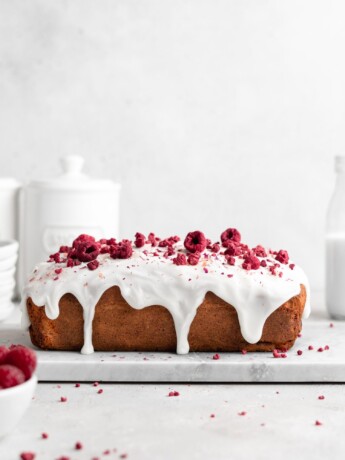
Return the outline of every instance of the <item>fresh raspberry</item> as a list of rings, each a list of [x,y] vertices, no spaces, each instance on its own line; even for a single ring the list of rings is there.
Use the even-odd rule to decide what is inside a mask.
[[[86,241],[84,242],[79,244],[76,248],[76,254],[78,259],[82,262],[89,262],[96,259],[98,256],[100,252],[100,247],[99,243],[94,242],[90,241]]]
[[[193,265],[197,265],[200,259],[201,254],[199,252],[195,252],[188,255],[188,264]]]
[[[2,364],[4,365],[0,365],[0,386],[3,388],[8,388],[16,386],[24,382],[25,380],[25,376],[23,372],[21,370],[14,366],[9,364]]]
[[[144,235],[141,233],[137,232],[135,235],[135,241],[134,243],[137,248],[143,247],[145,243],[146,239]]]
[[[230,241],[237,243],[240,243],[241,239],[241,235],[237,229],[233,228],[227,228],[221,235],[221,241],[224,247],[228,247],[227,246]]]
[[[277,254],[275,258],[278,262],[285,264],[287,264],[289,261],[289,257],[288,252],[284,250],[280,250]]]
[[[5,359],[7,355],[9,352],[8,348],[5,346],[0,346],[0,365],[5,362]]]
[[[180,253],[173,259],[172,260],[174,264],[179,266],[180,265],[185,265],[187,264],[187,260],[185,254]]]
[[[254,254],[258,257],[267,257],[267,254],[265,248],[260,245],[257,245],[253,250]]]
[[[77,248],[81,243],[88,243],[90,244],[95,242],[95,238],[89,235],[85,234],[81,234],[74,240],[72,244],[73,248]]]
[[[87,266],[89,269],[90,270],[94,270],[98,268],[99,266],[99,262],[98,260],[94,260],[90,262],[87,265]]]
[[[20,454],[20,459],[23,460],[34,460],[36,458],[36,454],[32,452],[24,452]]]
[[[6,358],[6,363],[15,366],[23,372],[27,381],[31,377],[35,370],[37,365],[37,360],[36,353],[32,349],[19,345],[10,350]]]
[[[243,263],[242,266],[245,270],[257,270],[260,266],[260,260],[253,254],[248,254],[245,258]]]
[[[189,232],[186,237],[184,241],[184,245],[187,250],[193,253],[198,252],[202,252],[206,249],[207,243],[207,241],[205,235],[200,231],[196,231],[192,232]]]
[[[124,239],[119,243],[114,246],[110,246],[110,254],[113,259],[126,259],[131,257],[133,252],[131,241],[129,240]]]

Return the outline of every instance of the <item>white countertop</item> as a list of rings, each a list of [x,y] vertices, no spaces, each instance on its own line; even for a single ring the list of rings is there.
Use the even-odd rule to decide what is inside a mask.
[[[69,456],[71,460],[100,458],[118,459],[125,453],[128,459],[152,460],[165,459],[245,459],[266,460],[270,458],[288,459],[299,458],[307,459],[342,458],[345,447],[343,432],[345,425],[345,386],[341,384],[134,384],[101,384],[96,387],[91,383],[82,383],[79,389],[72,383],[40,383],[37,388],[36,397],[16,430],[9,436],[0,441],[0,460],[18,460],[20,452],[31,451],[36,452],[36,460],[54,460],[64,455]],[[167,397],[170,390],[178,391],[181,395],[174,397]],[[83,449],[77,451],[74,447],[77,440],[83,444]],[[316,309],[315,315],[325,315],[323,309]],[[41,439],[41,432],[49,433],[48,439]],[[66,402],[60,402],[60,396],[68,397]],[[101,455],[107,448],[111,450],[108,455]],[[322,422],[321,426],[314,425],[316,420]],[[324,400],[317,399],[321,395],[325,396]],[[97,393],[101,387],[103,393]],[[243,410],[247,414],[239,415]]]

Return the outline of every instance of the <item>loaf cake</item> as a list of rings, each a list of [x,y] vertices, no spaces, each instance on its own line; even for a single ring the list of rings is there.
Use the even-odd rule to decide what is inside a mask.
[[[235,228],[228,228],[221,235],[219,242],[212,242],[200,231],[189,232],[182,243],[177,235],[162,240],[151,233],[146,237],[138,232],[133,240],[97,239],[88,235],[81,235],[73,241],[72,246],[63,246],[45,262],[38,265],[26,284],[23,294],[23,319],[30,332],[32,343],[41,349],[60,350],[80,350],[85,354],[95,351],[173,351],[183,354],[193,351],[258,351],[287,350],[293,345],[301,329],[302,317],[307,317],[310,311],[308,282],[303,270],[292,262],[286,250],[273,251],[260,245],[252,248],[242,242],[240,233]]]

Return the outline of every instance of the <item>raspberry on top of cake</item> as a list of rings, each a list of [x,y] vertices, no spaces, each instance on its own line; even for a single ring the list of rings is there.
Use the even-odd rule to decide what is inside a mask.
[[[114,238],[97,240],[92,236],[83,234],[74,240],[71,246],[63,246],[46,261],[36,267],[24,290],[24,300],[30,297],[37,305],[44,306],[48,318],[55,319],[59,314],[59,300],[66,293],[74,294],[84,309],[84,342],[83,353],[92,353],[92,321],[96,304],[105,290],[113,286],[118,286],[129,305],[137,309],[152,305],[162,305],[170,311],[174,321],[177,338],[177,353],[188,353],[188,332],[197,310],[209,290],[237,309],[242,336],[250,343],[258,343],[267,317],[282,304],[299,293],[303,284],[307,290],[307,303],[303,313],[305,317],[309,315],[309,291],[307,279],[302,269],[290,261],[288,251],[281,249],[275,252],[260,245],[250,247],[242,241],[240,232],[234,228],[228,228],[221,233],[219,241],[210,241],[201,230],[189,232],[182,241],[176,234],[163,239],[152,233],[147,235],[137,232],[133,241],[126,239],[118,241]]]

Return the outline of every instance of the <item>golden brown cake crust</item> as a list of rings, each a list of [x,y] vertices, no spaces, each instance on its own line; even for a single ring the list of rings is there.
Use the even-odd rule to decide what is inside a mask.
[[[260,341],[255,344],[249,344],[242,338],[236,310],[230,305],[211,292],[207,293],[203,302],[199,307],[190,329],[188,338],[191,351],[199,351],[220,352],[245,350],[250,351],[271,351],[275,349],[289,349],[294,343],[301,329],[301,321],[306,299],[306,289],[302,284],[300,294],[286,302],[270,315],[266,321]],[[113,287],[104,292],[96,307],[93,323],[93,333],[92,338],[95,351],[165,351],[174,352],[176,348],[176,335],[172,317],[167,309],[161,306],[152,306],[139,310],[133,308],[124,300],[118,287]],[[72,294],[65,294],[59,301],[60,315],[54,320],[47,318],[44,308],[36,306],[30,298],[27,299],[27,309],[31,323],[29,330],[32,343],[41,349],[60,350],[80,350],[83,345],[83,308]]]

